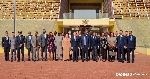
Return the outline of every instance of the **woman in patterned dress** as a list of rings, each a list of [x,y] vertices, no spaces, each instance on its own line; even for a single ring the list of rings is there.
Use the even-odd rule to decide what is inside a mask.
[[[106,51],[107,45],[107,38],[105,37],[105,33],[102,33],[102,36],[100,40],[101,49],[102,57],[102,61],[105,62],[106,60],[105,61],[106,57],[107,49]]]
[[[50,61],[53,61],[53,57],[55,50],[55,46],[54,42],[55,38],[52,33],[53,32],[50,32],[48,38],[47,42],[48,46],[48,50],[50,59]],[[51,56],[51,54],[52,54],[52,55]]]

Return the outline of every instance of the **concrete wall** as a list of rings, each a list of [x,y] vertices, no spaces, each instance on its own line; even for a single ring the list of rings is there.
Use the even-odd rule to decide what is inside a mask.
[[[18,35],[18,31],[21,30],[23,34],[23,35],[27,36],[29,31],[33,32],[32,33],[33,36],[36,30],[37,31],[39,32],[38,36],[39,35],[42,33],[42,29],[46,29],[47,33],[51,32],[52,30],[53,25],[54,27],[54,22],[56,21],[53,20],[16,20],[16,33],[17,31],[16,35]],[[0,38],[4,37],[5,35],[5,31],[8,31],[9,32],[9,36],[11,37],[11,33],[14,31],[14,27],[13,20],[0,20],[0,29],[1,27],[0,31],[1,33],[0,34]],[[1,40],[3,39],[0,39],[0,46],[1,44]]]
[[[139,19],[127,20],[124,19],[120,20],[116,20],[116,22],[118,26],[120,29],[121,31],[122,29],[124,31],[123,35],[125,32],[126,31],[132,31],[133,35],[137,37],[136,38],[137,46],[141,46],[150,47],[150,34],[149,36],[150,32],[150,29],[149,31],[150,27],[150,20],[146,19]]]

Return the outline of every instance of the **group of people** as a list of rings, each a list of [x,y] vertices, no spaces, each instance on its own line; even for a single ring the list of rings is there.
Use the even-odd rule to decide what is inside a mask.
[[[22,35],[22,31],[18,31],[19,35],[15,37],[15,33],[13,31],[12,33],[12,37],[10,37],[9,38],[7,30],[5,33],[5,37],[2,37],[2,46],[4,50],[5,54],[5,61],[9,61],[9,53],[11,48],[11,62],[13,62],[13,55],[14,57],[14,61],[16,61],[16,51],[17,49],[17,54],[18,62],[20,62],[20,51],[21,49],[22,57],[22,61],[24,61],[25,63],[24,56],[24,44],[25,42],[25,46],[28,50],[28,61],[30,61],[30,55],[32,52],[32,61],[39,61],[39,49],[41,49],[41,53],[42,61],[47,61],[47,52],[48,50],[49,54],[50,61],[56,60],[57,61],[59,57],[61,59],[59,60],[68,61],[73,60],[73,62],[78,62],[78,59],[81,55],[81,59],[83,63],[86,59],[87,62],[90,61],[90,60],[92,56],[92,60],[97,62],[99,61],[103,61],[104,63],[107,59],[110,62],[114,62],[115,58],[117,58],[118,62],[122,62],[123,64],[126,59],[128,64],[129,62],[130,64],[130,53],[132,50],[132,63],[134,63],[134,51],[136,48],[136,37],[132,35],[132,31],[129,31],[129,37],[128,35],[128,31],[125,32],[125,36],[123,35],[123,31],[121,30],[120,29],[119,36],[117,31],[115,32],[115,36],[113,32],[110,33],[110,32],[99,34],[101,33],[92,33],[92,31],[91,31],[88,33],[87,29],[82,35],[82,32],[80,30],[79,32],[77,31],[72,34],[70,30],[66,35],[63,31],[63,33],[58,32],[58,36],[56,31],[55,33],[54,31],[54,36],[52,32],[51,32],[48,34],[46,34],[46,30],[44,28],[43,30],[43,35],[42,33],[39,37],[37,31],[35,32],[35,36],[31,35],[31,32],[28,32],[29,35],[27,36],[26,37]],[[45,57],[43,57],[43,55],[45,52]],[[127,55],[127,59],[126,58],[126,53]],[[92,55],[91,53],[92,51]]]

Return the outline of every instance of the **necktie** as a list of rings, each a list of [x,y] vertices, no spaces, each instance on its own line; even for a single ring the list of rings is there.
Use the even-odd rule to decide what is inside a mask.
[[[21,39],[21,34],[20,36],[20,41]]]
[[[121,37],[120,35],[120,39],[121,41]]]
[[[86,35],[84,38],[84,45],[86,45]]]
[[[132,41],[132,36],[130,36],[130,40]]]
[[[31,41],[31,36],[29,36],[29,41]]]
[[[76,40],[76,35],[75,37],[75,42]]]
[[[37,41],[37,37],[36,35],[36,39]]]

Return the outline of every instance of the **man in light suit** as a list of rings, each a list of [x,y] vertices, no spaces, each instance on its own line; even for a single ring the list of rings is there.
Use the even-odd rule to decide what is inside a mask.
[[[13,52],[14,54],[14,61],[16,61],[16,51],[17,47],[16,44],[17,46],[16,41],[15,34],[16,33],[12,32],[12,38],[11,36],[9,42],[11,49],[11,62],[13,62]]]
[[[136,48],[136,37],[132,35],[132,31],[129,31],[129,36],[127,38],[127,51],[128,49],[127,58],[127,63],[130,63],[130,53],[132,50],[132,63],[134,63],[134,59],[135,55],[134,57],[134,51]]]
[[[97,53],[97,49],[99,49],[99,42],[98,37],[97,37],[95,32],[94,31],[93,36],[90,41],[90,46],[92,50],[93,61],[94,61],[98,62],[97,57],[98,56]]]
[[[88,50],[90,47],[90,42],[86,32],[85,31],[84,36],[81,37],[81,43],[82,55],[81,54],[82,58],[82,62],[84,62],[85,54],[86,52],[86,60],[88,63]]]
[[[44,28],[43,30],[43,34],[40,35],[40,42],[41,50],[42,60],[42,62],[44,58],[43,57],[43,53],[45,50],[45,61],[47,61],[47,42],[48,34],[46,34],[46,30]]]
[[[20,62],[20,50],[21,48],[22,57],[22,61],[26,62],[24,60],[24,46],[25,40],[25,36],[22,35],[22,31],[18,31],[19,34],[16,38],[17,48],[17,52],[18,62]]]
[[[33,47],[33,58],[34,62],[37,61],[39,61],[39,50],[40,46],[39,39],[41,37],[37,36],[38,32],[36,30],[35,35],[36,36],[32,36],[31,43]],[[37,58],[36,55],[36,51],[37,53]]]
[[[78,62],[78,52],[79,46],[78,39],[76,35],[76,32],[74,32],[74,36],[72,36],[71,41],[71,48],[73,51],[73,62],[76,62],[74,61]]]
[[[33,60],[33,48],[31,42],[32,36],[30,31],[27,33],[30,35],[26,36],[25,43],[26,49],[28,49],[28,61],[30,61],[30,52],[32,52],[32,62]]]
[[[120,33],[120,36],[117,37],[117,47],[115,48],[118,48],[118,54],[119,58],[118,62],[121,62],[121,51],[122,53],[122,63],[124,63],[124,49],[128,48],[126,46],[126,42],[125,37],[126,36],[122,35],[123,31],[121,29],[119,33]]]
[[[9,61],[9,57],[10,47],[9,41],[8,32],[6,30],[5,35],[5,37],[2,37],[2,46],[4,50],[5,56],[5,61]]]

